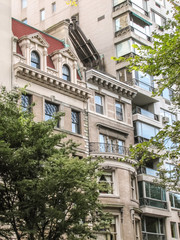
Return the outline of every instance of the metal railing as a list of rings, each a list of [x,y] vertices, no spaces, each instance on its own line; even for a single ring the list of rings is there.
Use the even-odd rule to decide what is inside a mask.
[[[90,142],[89,147],[91,153],[95,153],[93,152],[100,153],[111,153],[123,155],[130,155],[130,153],[129,148],[122,146],[120,146],[117,144],[102,143],[96,142]]]
[[[113,11],[118,11],[116,10],[120,9],[125,6],[129,6],[128,5],[133,7],[135,9],[141,13],[146,16],[150,16],[149,15],[148,11],[147,11],[136,4],[129,0],[125,0],[125,1],[120,3],[113,7]]]
[[[167,202],[165,201],[158,200],[147,198],[140,198],[139,200],[140,206],[150,206],[158,208],[167,209]]]
[[[158,115],[152,113],[138,106],[136,106],[133,110],[133,114],[140,114],[149,118],[153,119],[157,121],[159,121]]]
[[[140,79],[133,79],[135,85],[136,85],[144,89],[145,90],[149,91],[150,92],[155,92],[155,88],[152,86],[139,80]]]
[[[142,232],[143,238],[143,240],[165,240],[166,239],[164,234],[156,233],[150,233]]]

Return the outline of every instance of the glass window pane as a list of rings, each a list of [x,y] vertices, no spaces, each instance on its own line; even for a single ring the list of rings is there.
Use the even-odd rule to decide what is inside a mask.
[[[157,218],[150,217],[146,217],[146,232],[159,233],[158,220]]]
[[[27,0],[22,0],[22,8],[26,8],[27,6]]]
[[[117,57],[123,56],[131,52],[131,41],[129,40],[122,42],[116,45],[116,49]]]
[[[175,222],[171,222],[170,225],[171,223],[171,234],[172,238],[176,238],[177,237],[176,224]]]
[[[80,117],[79,112],[72,110],[71,114],[72,126],[72,132],[76,133],[80,133]]]

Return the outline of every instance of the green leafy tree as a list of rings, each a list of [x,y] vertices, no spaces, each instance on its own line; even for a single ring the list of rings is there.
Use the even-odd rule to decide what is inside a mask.
[[[166,26],[161,28],[164,30],[160,33],[156,31],[153,34],[153,46],[141,46],[133,45],[133,47],[138,49],[140,55],[137,55],[132,58],[127,58],[123,57],[117,58],[111,58],[117,61],[129,61],[129,70],[141,71],[145,74],[149,74],[153,76],[157,86],[156,90],[153,94],[153,96],[161,95],[165,88],[173,89],[172,101],[174,105],[174,109],[171,110],[176,111],[180,109],[180,8],[174,1],[170,1],[173,7],[171,14],[173,14],[173,18],[167,21]],[[159,170],[158,168],[162,184],[171,189],[180,190],[178,183],[180,175],[180,121],[176,121],[171,125],[167,125],[153,138],[150,141],[138,144],[131,148],[131,158],[140,160],[137,165],[145,165],[151,159],[160,159]],[[164,161],[168,159],[173,161],[174,167],[171,171],[164,168]]]
[[[72,141],[62,143],[61,141],[65,136],[61,134],[54,134],[53,130],[57,123],[61,115],[55,117],[55,119],[44,122],[34,122],[32,114],[27,111],[22,111],[20,104],[21,93],[13,92],[9,93],[2,89],[0,97],[0,199],[0,239],[15,239],[20,240],[24,239],[35,240],[50,240],[66,239],[70,240],[81,239],[85,239],[93,237],[93,231],[98,231],[102,223],[107,224],[106,215],[102,211],[102,207],[98,200],[98,186],[97,179],[99,162],[88,159],[82,159],[71,157],[76,146]]]

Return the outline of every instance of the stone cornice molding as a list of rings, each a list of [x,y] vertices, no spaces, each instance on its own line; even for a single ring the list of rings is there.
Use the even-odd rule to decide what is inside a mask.
[[[136,164],[137,162],[136,160],[128,159],[126,158],[124,161],[123,157],[124,156],[120,157],[120,154],[115,154],[117,155],[110,153],[90,153],[90,156],[94,158],[98,158],[100,157],[104,159],[105,160],[111,160],[127,163],[131,164],[129,165]],[[120,160],[123,159],[122,161]]]
[[[24,40],[28,40],[35,43],[47,48],[49,47],[49,46],[48,42],[42,37],[42,35],[38,32],[28,35],[26,35],[20,38],[18,41],[21,42]]]
[[[131,99],[135,97],[137,93],[137,90],[136,90],[130,86],[124,83],[119,81],[114,78],[102,73],[97,71],[93,69],[86,71],[86,81],[97,85],[110,91]]]
[[[69,58],[74,61],[77,61],[77,57],[76,56],[71,50],[69,47],[64,48],[59,50],[57,50],[50,54],[50,57],[52,57],[56,55],[59,55]]]
[[[38,69],[25,65],[27,64],[22,63],[18,63],[14,65],[14,68],[15,76],[35,83],[44,87],[53,89],[55,91],[63,93],[63,94],[73,96],[84,101],[87,101],[91,94],[91,92],[87,89],[83,87],[73,83],[69,82],[57,77],[51,75]]]

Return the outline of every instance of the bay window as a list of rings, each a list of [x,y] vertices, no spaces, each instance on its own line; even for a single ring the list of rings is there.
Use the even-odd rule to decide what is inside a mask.
[[[139,189],[140,205],[143,206],[149,206],[159,208],[167,209],[166,196],[166,194],[165,189],[156,184],[149,182],[140,182],[138,183]]]

